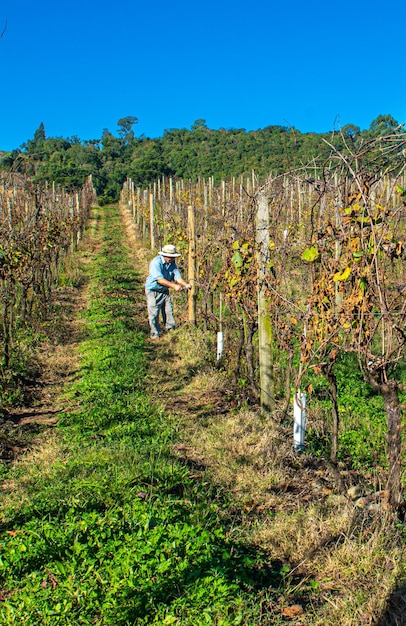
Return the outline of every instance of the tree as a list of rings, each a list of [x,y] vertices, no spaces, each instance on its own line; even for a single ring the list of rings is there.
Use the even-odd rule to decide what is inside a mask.
[[[201,129],[206,130],[208,130],[207,124],[205,119],[198,119],[192,124],[191,128],[192,132],[195,131],[197,131]]]
[[[134,116],[126,116],[128,117],[120,118],[117,123],[118,125],[118,132],[120,137],[126,146],[134,138],[135,134],[134,136],[133,126],[138,123],[138,118]]]
[[[34,134],[34,142],[41,142],[45,141],[46,137],[45,127],[43,123],[41,121],[40,125]]]
[[[371,122],[370,127],[370,134],[373,136],[386,135],[395,132],[400,129],[400,125],[391,115],[387,114],[388,115],[380,115]]]
[[[102,140],[101,138],[102,146],[102,157],[104,161],[115,159],[121,159],[122,153],[122,141],[113,135],[108,129],[104,129],[102,135]]]
[[[352,124],[348,124],[343,127],[341,132],[345,138],[353,138],[357,137],[360,133],[360,127]]]
[[[163,175],[170,176],[173,174],[173,170],[166,166],[162,149],[161,144],[155,142],[151,140],[146,140],[137,144],[132,151],[132,158],[131,162],[128,166],[128,174],[136,184],[141,185],[150,183],[158,179]]]
[[[35,131],[33,139],[27,142],[27,152],[30,154],[34,154],[39,152],[42,150],[43,144],[46,139],[45,127],[42,121],[36,131]]]

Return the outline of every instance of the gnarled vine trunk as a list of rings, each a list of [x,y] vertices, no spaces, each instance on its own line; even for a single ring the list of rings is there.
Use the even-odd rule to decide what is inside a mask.
[[[337,383],[336,376],[332,370],[331,363],[330,365],[323,370],[329,385],[329,394],[332,405],[332,417],[333,419],[331,437],[331,445],[330,460],[335,464],[337,460],[338,446],[339,422],[338,399]]]
[[[398,392],[398,388],[395,381],[390,381],[380,386],[380,392],[383,398],[387,424],[387,456],[389,468],[388,486],[389,494],[389,501],[392,507],[396,508],[400,504],[401,498],[401,437],[400,433],[401,419],[401,407]]]

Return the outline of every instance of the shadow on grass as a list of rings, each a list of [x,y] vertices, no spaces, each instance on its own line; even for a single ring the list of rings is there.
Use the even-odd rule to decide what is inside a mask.
[[[402,579],[398,584],[394,592],[389,596],[384,610],[382,614],[374,624],[374,626],[406,626],[406,580]]]
[[[255,551],[250,551],[244,546],[242,552],[237,544],[232,546],[239,555],[231,558],[227,561],[214,557],[190,566],[184,570],[180,576],[165,576],[156,581],[153,588],[144,593],[130,591],[126,599],[128,611],[125,617],[128,622],[136,624],[140,618],[144,619],[149,615],[156,618],[156,612],[168,611],[182,619],[182,613],[187,613],[193,605],[195,609],[200,605],[202,612],[208,604],[210,608],[210,597],[214,606],[216,602],[216,587],[217,583],[229,585],[230,592],[234,588],[235,600],[243,593],[248,594],[245,602],[253,600],[253,605],[261,604],[261,622],[262,626],[275,624],[275,613],[279,613],[277,598],[285,583],[284,572],[286,567],[281,561],[275,560],[258,564],[258,558],[264,556]],[[312,598],[301,595],[300,604],[303,610],[312,602]],[[233,602],[230,597],[227,610],[229,620],[233,619]],[[244,610],[246,617],[251,613],[252,607],[245,605]],[[217,550],[230,550],[230,545],[219,545]],[[238,612],[237,604],[234,609]]]

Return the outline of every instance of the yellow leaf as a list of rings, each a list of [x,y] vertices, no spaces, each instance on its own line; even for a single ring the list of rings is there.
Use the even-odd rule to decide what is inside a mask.
[[[353,252],[357,252],[359,249],[360,243],[360,239],[361,238],[357,237],[350,240],[350,245],[351,249]]]
[[[351,274],[351,270],[352,271],[350,267],[346,267],[342,272],[337,272],[334,276],[333,278],[334,282],[343,281],[347,280]]]

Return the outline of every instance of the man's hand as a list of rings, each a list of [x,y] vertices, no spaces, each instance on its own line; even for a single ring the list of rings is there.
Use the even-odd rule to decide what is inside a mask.
[[[179,292],[183,290],[183,286],[181,284],[177,283],[175,283],[174,288],[176,292]]]

